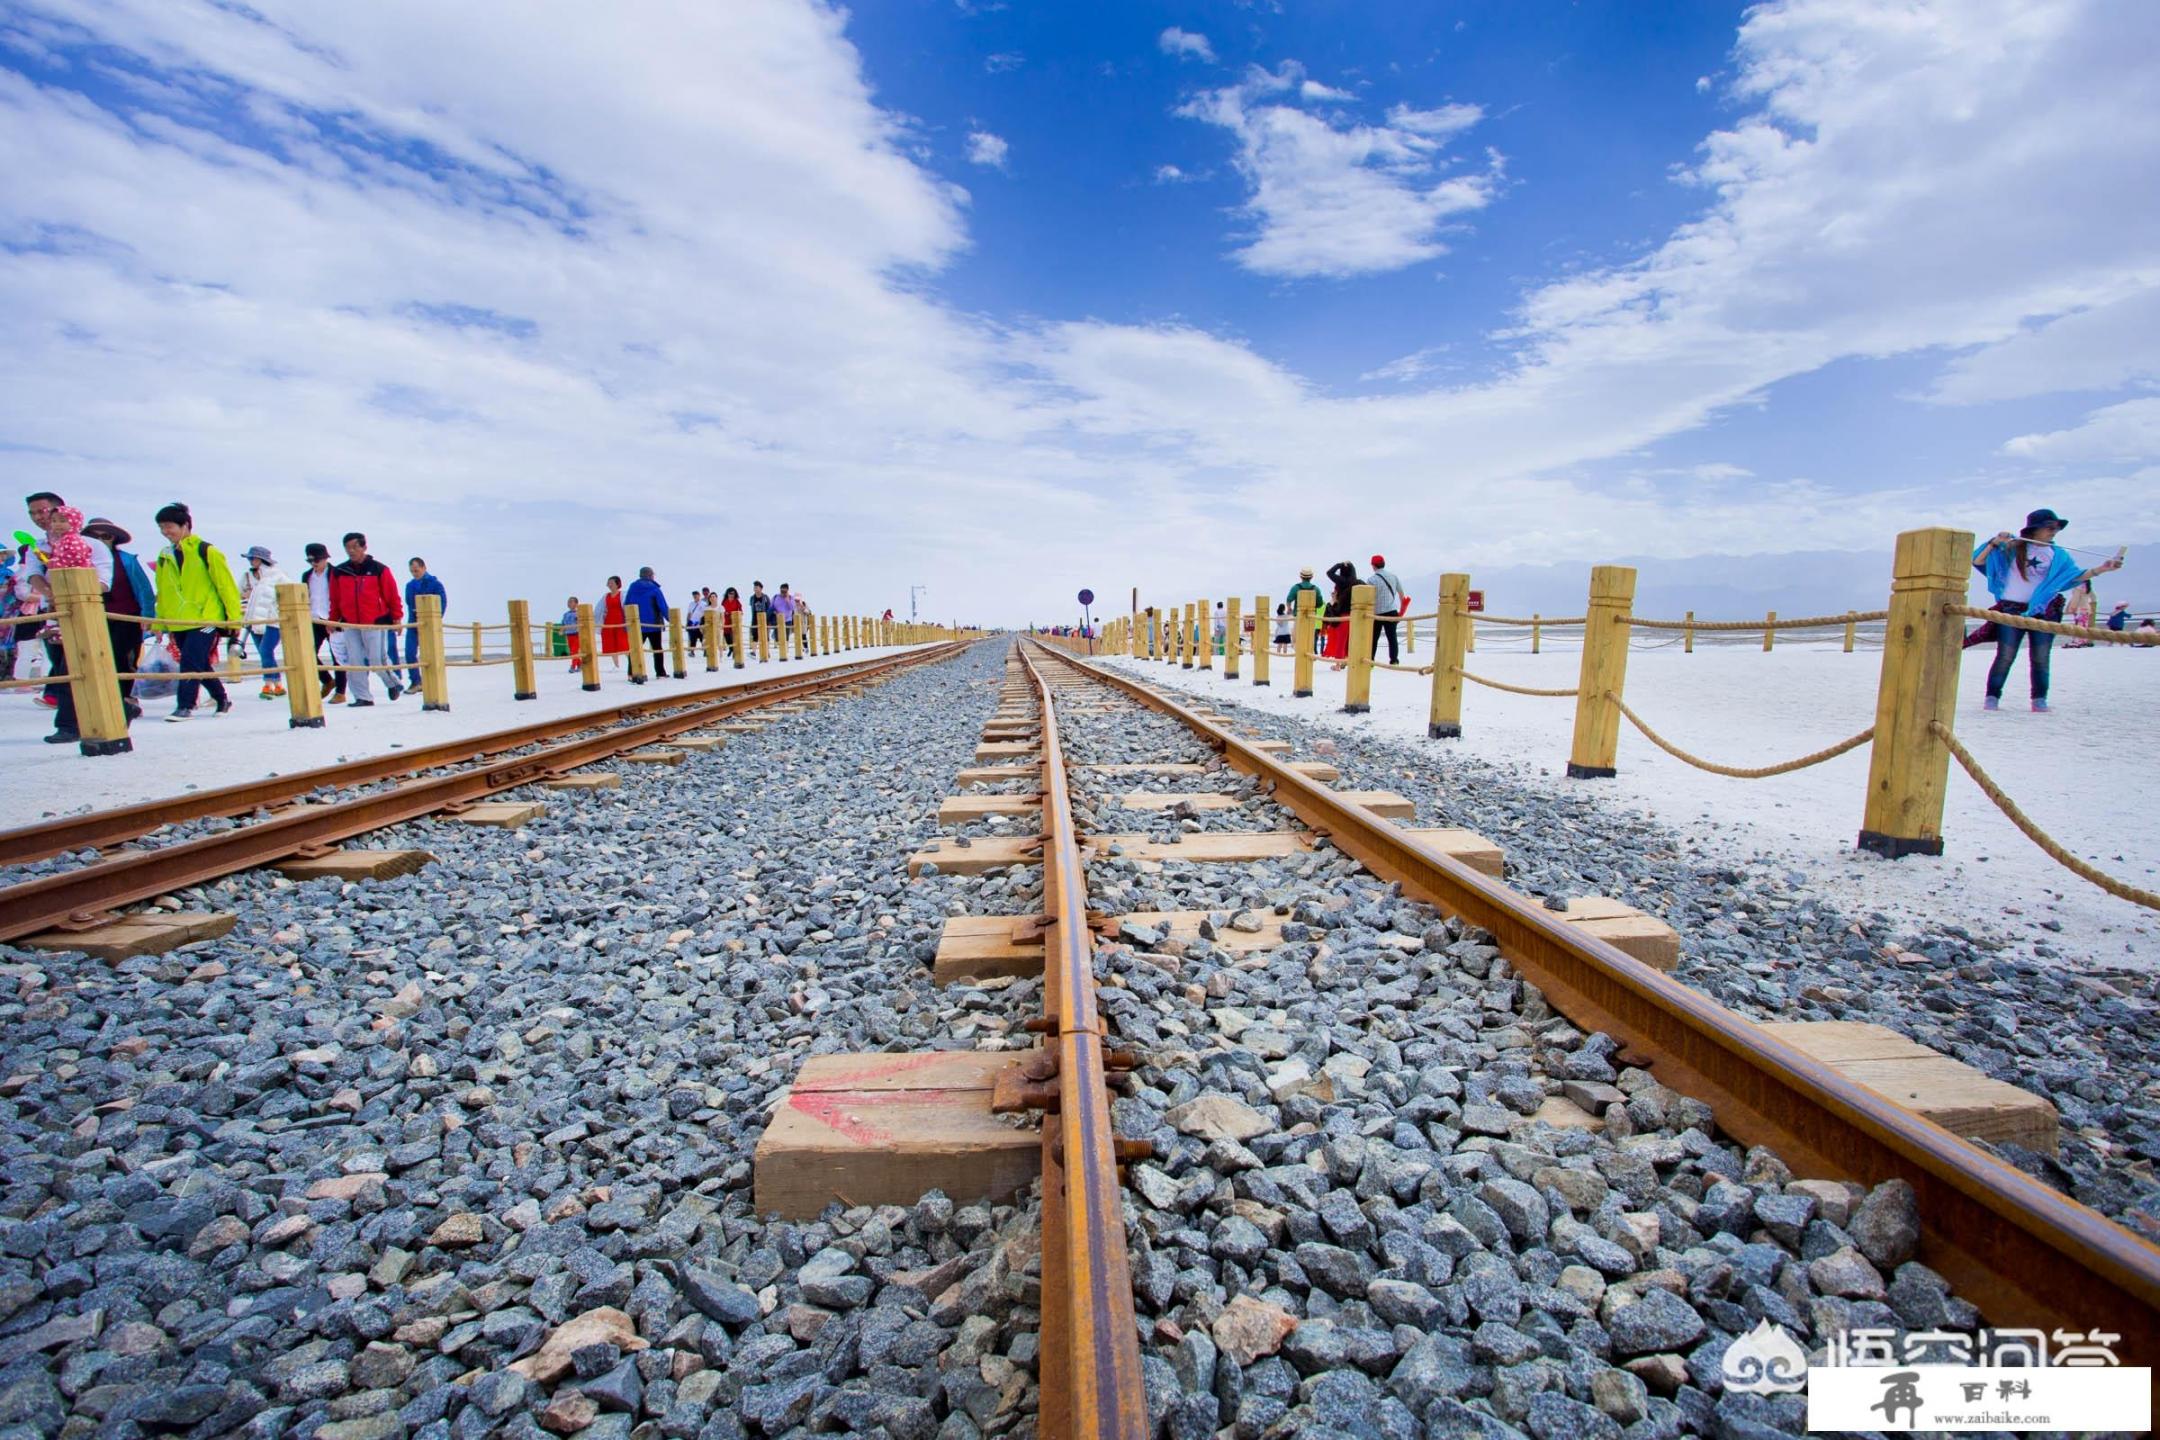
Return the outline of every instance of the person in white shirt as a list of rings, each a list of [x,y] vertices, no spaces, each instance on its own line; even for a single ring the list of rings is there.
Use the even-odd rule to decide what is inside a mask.
[[[1369,581],[1375,592],[1371,658],[1376,658],[1380,638],[1385,635],[1390,654],[1389,664],[1399,664],[1397,625],[1403,608],[1404,592],[1400,581],[1386,565],[1384,556],[1376,554],[1371,557],[1371,573]]]
[[[257,545],[249,548],[244,556],[250,568],[240,582],[244,619],[248,632],[255,641],[263,673],[260,699],[272,699],[287,694],[281,672],[275,668],[281,637],[277,593],[279,586],[292,583],[291,577],[275,564],[272,554],[265,546]]]
[[[313,641],[312,654],[319,658],[327,645],[330,664],[343,664],[343,652],[338,633],[330,629],[330,551],[322,542],[311,542],[304,548],[309,567],[302,578],[309,589]],[[348,683],[346,671],[320,669],[320,684],[324,704],[346,704]]]

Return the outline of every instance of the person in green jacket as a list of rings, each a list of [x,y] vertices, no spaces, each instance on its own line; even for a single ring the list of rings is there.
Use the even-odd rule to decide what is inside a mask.
[[[1322,593],[1313,580],[1314,570],[1310,567],[1303,567],[1300,572],[1300,580],[1287,592],[1286,601],[1293,623],[1299,609],[1301,591],[1313,594],[1313,608],[1316,614],[1321,611],[1325,603]],[[1314,630],[1314,647],[1316,654],[1321,650],[1325,627],[1316,623]]]
[[[228,562],[220,551],[193,534],[191,512],[177,501],[158,510],[156,524],[169,543],[158,557],[156,570],[157,612],[162,629],[176,632],[181,673],[210,671],[216,637],[222,630],[237,633],[245,613]],[[174,723],[190,718],[200,690],[207,689],[218,716],[228,713],[233,705],[220,679],[177,681],[176,709],[166,720]]]

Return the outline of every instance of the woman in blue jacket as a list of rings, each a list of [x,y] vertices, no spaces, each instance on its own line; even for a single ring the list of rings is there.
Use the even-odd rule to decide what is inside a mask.
[[[1998,612],[2060,621],[2065,594],[2095,575],[2119,569],[2122,561],[2117,557],[2091,568],[2080,568],[2066,550],[2052,543],[2068,522],[2047,508],[2031,512],[2017,538],[2003,531],[1976,550],[1972,564],[1984,575]],[[2004,625],[1993,625],[1997,653],[1988,673],[1984,709],[1996,710],[2020,644],[2028,641],[2031,706],[2035,712],[2047,712],[2053,635]]]

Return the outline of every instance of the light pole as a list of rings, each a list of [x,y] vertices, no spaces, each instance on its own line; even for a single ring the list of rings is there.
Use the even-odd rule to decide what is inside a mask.
[[[912,623],[918,618],[917,601],[919,595],[926,592],[928,587],[922,584],[910,585],[910,619]]]

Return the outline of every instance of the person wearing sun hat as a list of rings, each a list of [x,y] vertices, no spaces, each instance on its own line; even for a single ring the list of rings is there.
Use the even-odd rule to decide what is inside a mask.
[[[1397,627],[1403,608],[1404,593],[1400,580],[1387,568],[1384,556],[1376,554],[1371,557],[1370,583],[1374,589],[1374,621],[1371,658],[1376,658],[1380,638],[1385,635],[1390,654],[1389,664],[1399,664]]]
[[[1976,549],[1972,566],[1982,573],[1995,602],[1990,609],[2005,614],[2060,620],[2066,593],[2097,575],[2122,568],[2120,555],[2091,568],[2080,567],[2066,549],[2053,543],[2069,522],[2048,508],[2031,511],[2017,537],[2003,531]],[[1996,710],[2020,645],[2028,644],[2031,707],[2034,712],[2048,712],[2053,635],[2007,625],[1991,624],[1980,627],[1965,642],[1968,647],[1992,637],[1997,653],[1988,673],[1984,709]]]
[[[1293,622],[1298,612],[1300,594],[1310,592],[1314,598],[1313,605],[1316,612],[1323,606],[1323,594],[1314,582],[1314,569],[1307,565],[1301,569],[1299,582],[1291,587],[1284,599]],[[1319,652],[1322,627],[1315,625],[1315,652]]]
[[[275,668],[281,638],[278,586],[295,583],[275,562],[271,551],[266,546],[254,545],[243,554],[250,568],[241,581],[243,616],[249,634],[254,638],[264,672],[259,697],[267,701],[287,694],[281,672]]]

